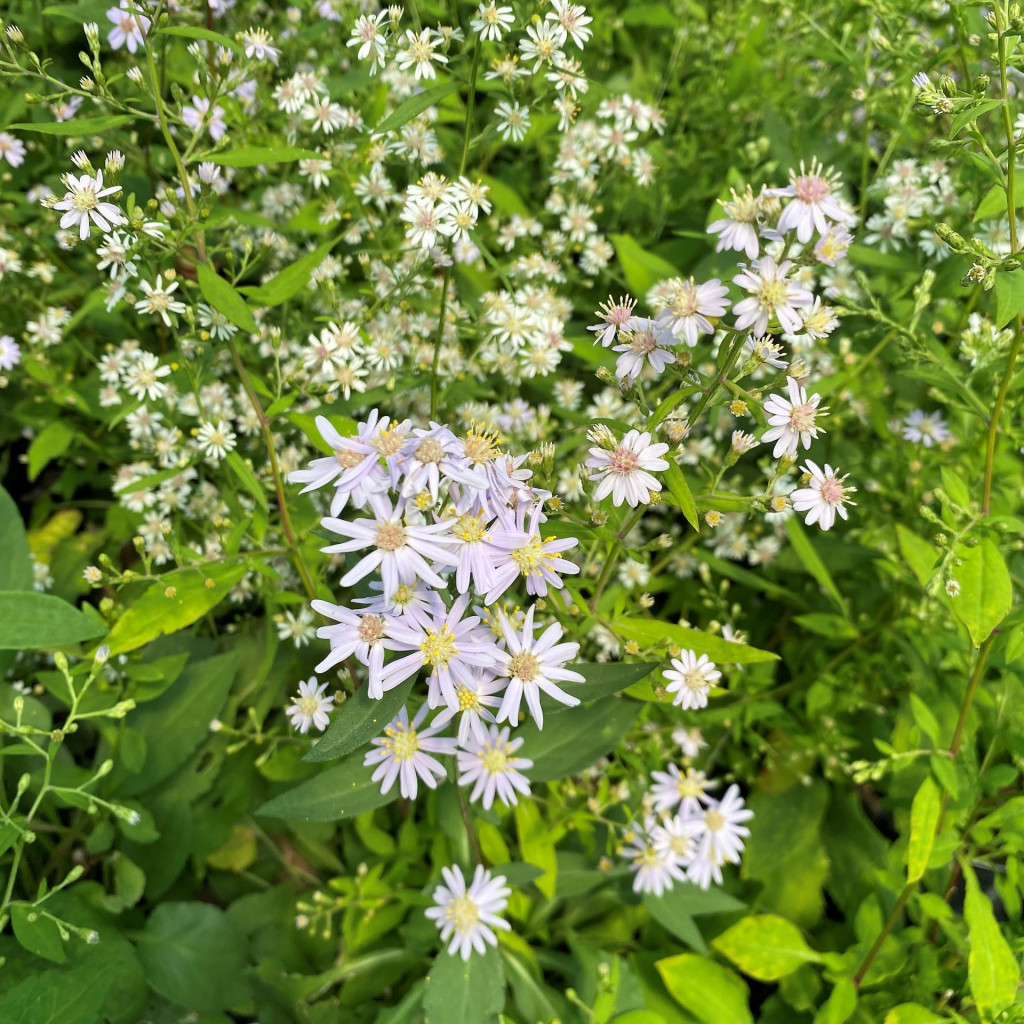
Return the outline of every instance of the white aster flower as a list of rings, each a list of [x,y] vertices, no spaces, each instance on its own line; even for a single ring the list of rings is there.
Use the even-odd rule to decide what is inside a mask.
[[[100,202],[103,197],[121,192],[121,185],[103,187],[103,171],[97,171],[95,178],[83,173],[80,177],[69,174],[64,175],[63,182],[67,191],[64,199],[54,204],[54,210],[65,211],[59,223],[64,230],[78,225],[80,238],[84,240],[88,237],[91,221],[103,232],[110,232],[112,228],[126,222],[126,218],[117,206],[108,202]]]
[[[715,663],[709,660],[706,654],[698,655],[692,650],[681,651],[680,657],[671,661],[672,668],[664,672],[664,676],[669,682],[666,688],[667,692],[674,694],[673,703],[686,709],[697,709],[705,707],[708,702],[708,693],[712,685],[721,678],[721,672],[717,671]]]
[[[200,450],[209,460],[216,462],[226,457],[229,452],[233,451],[236,445],[236,436],[227,421],[220,420],[215,423],[211,422],[204,422],[199,429],[196,439],[197,445]]]
[[[800,444],[808,450],[812,441],[824,429],[816,425],[817,416],[827,415],[827,410],[818,407],[822,396],[815,394],[808,399],[806,390],[792,377],[787,377],[789,399],[775,394],[770,395],[763,407],[768,416],[769,429],[763,434],[761,440],[765,442],[776,441],[772,457],[777,458],[784,456],[795,457]]]
[[[916,408],[904,419],[902,436],[906,440],[922,444],[926,447],[930,447],[934,444],[941,444],[950,438],[951,434],[943,417],[939,412],[926,413],[922,410]]]
[[[629,861],[630,870],[636,873],[633,885],[634,892],[651,894],[658,896],[672,889],[675,881],[685,881],[686,875],[675,854],[662,842],[656,843],[658,824],[652,816],[648,816],[642,827],[635,822],[627,827],[625,835],[627,843],[621,854]]]
[[[433,35],[429,29],[424,28],[418,35],[410,29],[405,31],[404,45],[397,50],[396,61],[400,70],[408,71],[414,67],[416,79],[434,79],[436,75],[435,63],[448,64],[448,57],[434,51],[441,41]]]
[[[825,172],[815,159],[808,170],[801,161],[799,172],[790,169],[790,185],[784,188],[772,190],[774,195],[782,197],[793,197],[782,212],[777,224],[777,229],[780,233],[795,229],[798,241],[807,243],[815,229],[821,237],[829,233],[830,221],[841,224],[853,223],[857,220],[840,206],[833,194],[839,183],[839,176],[830,170]]]
[[[442,727],[434,725],[426,729],[419,729],[429,709],[424,703],[411,723],[405,706],[385,729],[383,736],[372,740],[374,748],[365,755],[364,766],[377,765],[371,781],[382,782],[381,793],[387,793],[398,778],[401,796],[407,799],[415,799],[420,779],[430,788],[436,788],[438,781],[446,776],[445,767],[430,754],[438,753],[455,756],[456,739],[435,736]]]
[[[733,278],[733,282],[753,294],[734,305],[733,312],[737,317],[736,330],[751,329],[755,335],[764,335],[773,316],[787,333],[796,334],[802,329],[802,323],[796,309],[813,303],[812,292],[786,279],[792,265],[790,260],[777,265],[773,257],[767,256],[754,262],[751,269],[746,269]]]
[[[472,883],[468,889],[461,869],[456,865],[441,869],[445,884],[436,886],[433,896],[436,905],[424,913],[436,923],[443,941],[451,940],[447,951],[452,955],[458,954],[467,961],[473,951],[485,953],[486,943],[496,947],[497,940],[492,928],[510,930],[510,924],[498,915],[506,908],[510,891],[505,885],[505,876],[492,876],[481,864],[476,867]]]
[[[837,512],[844,520],[849,519],[844,504],[856,504],[848,498],[856,489],[844,483],[846,476],[838,477],[838,471],[826,464],[823,470],[809,459],[802,470],[811,476],[809,487],[794,490],[790,496],[795,511],[802,513],[806,512],[805,524],[812,525],[817,522],[823,530],[829,530],[834,524]]]
[[[299,696],[291,698],[293,704],[286,709],[286,713],[294,727],[304,734],[308,732],[312,724],[321,731],[326,729],[329,723],[329,712],[333,710],[334,696],[324,696],[328,683],[319,684],[315,676],[306,681],[299,682]]]
[[[511,103],[503,102],[498,104],[494,110],[498,118],[498,131],[503,139],[515,142],[521,142],[525,137],[531,125],[529,106],[521,106],[516,100]]]
[[[669,469],[669,463],[660,457],[669,451],[669,444],[651,442],[651,433],[633,430],[627,432],[619,443],[610,451],[602,448],[589,448],[590,455],[585,464],[598,472],[591,474],[591,480],[598,482],[593,498],[599,501],[611,493],[614,506],[619,507],[625,502],[634,508],[649,502],[651,492],[661,492],[662,484],[650,473]]]
[[[170,319],[168,314],[172,312],[178,314],[184,313],[186,308],[183,302],[170,298],[171,294],[179,287],[178,281],[172,281],[165,287],[162,280],[162,275],[158,274],[155,282],[151,285],[143,280],[139,282],[139,286],[147,296],[136,302],[135,307],[136,311],[160,316],[166,326],[170,326]]]
[[[476,736],[470,737],[458,752],[459,785],[474,785],[469,799],[474,802],[482,798],[483,807],[490,810],[496,795],[506,806],[517,804],[517,792],[525,796],[530,796],[530,785],[528,779],[521,773],[534,765],[531,760],[514,756],[523,743],[521,738],[509,739],[510,729],[493,726],[485,730],[483,738]]]
[[[479,34],[481,40],[499,41],[513,26],[515,18],[513,8],[509,6],[498,7],[492,0],[488,3],[480,3],[477,10],[477,16],[471,20],[470,25],[471,29]]]

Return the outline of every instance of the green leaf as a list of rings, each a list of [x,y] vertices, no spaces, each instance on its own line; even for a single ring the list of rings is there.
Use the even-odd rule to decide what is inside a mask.
[[[980,890],[974,871],[969,862],[962,864],[966,885],[964,914],[967,925],[970,949],[968,959],[968,978],[970,989],[983,1022],[990,1021],[1003,1010],[1015,1002],[1020,975],[1019,965],[996,921],[991,902]]]
[[[973,217],[974,222],[994,216],[1005,216],[1007,211],[1007,198],[1005,190],[1000,184],[994,184],[980,202]]]
[[[808,946],[799,930],[793,923],[778,915],[764,914],[744,918],[715,939],[713,943],[714,947],[748,975],[762,981],[775,981],[791,973],[807,963],[819,963],[821,956]]]
[[[196,267],[197,279],[201,292],[208,303],[215,309],[224,314],[232,324],[251,334],[258,333],[259,329],[243,297],[208,264],[198,263]]]
[[[883,1024],[941,1024],[946,1019],[918,1004],[905,1003],[895,1007],[886,1014]]]
[[[922,587],[929,582],[939,558],[939,553],[933,545],[908,529],[901,524],[897,524],[897,540],[902,556]]]
[[[548,899],[554,899],[557,882],[557,857],[552,832],[535,804],[527,799],[520,799],[514,809],[520,850],[523,861],[541,870],[542,874],[535,879],[535,884]]]
[[[0,487],[0,591],[11,590],[31,590],[34,578],[31,555],[22,518],[15,503],[6,490]]]
[[[915,795],[911,806],[909,839],[907,857],[907,883],[917,882],[926,871],[934,843],[936,831],[941,812],[941,797],[939,789],[932,777],[927,775]]]
[[[965,482],[954,470],[947,466],[941,466],[940,471],[943,487],[950,500],[969,512],[971,503],[969,491]]]
[[[856,1008],[858,997],[858,991],[851,980],[847,978],[840,978],[836,983],[831,994],[814,1019],[814,1024],[846,1024]]]
[[[837,614],[820,612],[821,613],[809,613],[795,616],[794,620],[804,629],[816,635],[835,640],[841,640],[846,641],[856,639],[859,635],[855,627],[846,619],[842,616]]]
[[[608,697],[627,689],[648,676],[660,665],[656,662],[614,663],[581,663],[567,664],[566,669],[580,673],[585,677],[586,682],[560,682],[559,686],[568,693],[579,698],[582,702],[587,703]],[[558,709],[565,705],[553,704]],[[546,708],[553,705],[545,703]]]
[[[952,600],[953,611],[966,627],[975,646],[980,646],[1008,613],[1012,604],[1012,584],[1006,564],[997,546],[990,540],[986,539],[964,553],[960,567],[956,571],[956,578],[961,588],[960,594]]]
[[[754,1024],[748,1005],[748,990],[742,980],[732,971],[698,954],[686,953],[657,961],[655,965],[668,991],[677,1002],[704,1024]]]
[[[786,521],[786,529],[794,551],[807,571],[823,588],[845,617],[849,618],[849,609],[846,601],[838,589],[826,566],[814,548],[803,525],[797,517],[793,516]]]
[[[371,780],[372,767],[363,767],[361,756],[357,755],[317,775],[262,805],[256,813],[262,816],[294,821],[335,821],[349,818],[389,803],[399,796],[397,781],[385,795],[380,792],[380,783]]]
[[[246,573],[246,566],[221,563],[201,568],[176,570],[166,574],[130,606],[113,625],[107,640],[112,655],[134,650],[162,635],[172,634],[194,623],[218,605]]]
[[[101,22],[110,8],[109,0],[79,0],[79,2],[66,4],[49,6],[43,9],[43,15],[61,17],[81,25],[91,21]]]
[[[647,431],[653,432],[684,399],[698,390],[694,387],[680,387],[660,402],[645,427]]]
[[[6,1024],[94,1024],[101,1019],[100,1010],[115,980],[118,969],[118,963],[112,958],[97,967],[91,963],[68,969],[53,969],[31,974],[5,991],[0,997],[0,1019]]]
[[[242,147],[215,153],[206,157],[211,162],[218,165],[238,168],[291,162],[307,159],[323,159],[322,154],[309,149],[281,146],[283,147]]]
[[[950,126],[950,138],[954,137],[969,123],[975,120],[982,115],[1000,106],[1002,102],[1000,99],[985,99],[978,101],[969,100],[966,106],[955,115]]]
[[[62,122],[17,123],[7,126],[7,131],[32,131],[44,134],[63,136],[82,136],[99,134],[136,121],[133,115],[107,115],[89,118],[77,118]]]
[[[85,615],[72,605],[55,596],[32,591],[0,591],[0,650],[51,650],[66,647],[102,636],[106,631],[104,627]]]
[[[673,460],[669,460],[669,467],[664,476],[670,494],[689,524],[698,532],[700,530],[698,513],[692,493],[678,464]]]
[[[33,482],[50,461],[61,456],[68,450],[75,436],[73,429],[61,420],[57,419],[50,422],[30,443],[28,451],[28,479]]]
[[[627,234],[610,234],[609,239],[613,245],[627,283],[632,293],[641,299],[653,285],[664,279],[680,276],[676,267],[664,259],[642,248],[632,236]]]
[[[995,325],[997,330],[1001,330],[1012,319],[1024,310],[1024,272],[997,270],[995,278],[994,289],[996,297],[996,304]]]
[[[157,30],[157,34],[181,37],[191,39],[208,41],[231,50],[240,55],[244,55],[244,47],[237,42],[222,34],[209,29],[195,26],[165,26]]]
[[[747,905],[719,888],[701,889],[698,885],[678,882],[659,897],[649,893],[644,896],[645,907],[654,919],[683,942],[699,952],[707,953],[707,946],[694,918],[703,915],[738,912],[744,910]]]
[[[144,792],[167,778],[183,764],[209,733],[210,722],[222,711],[238,667],[240,653],[237,649],[201,661],[189,663],[172,685],[157,698],[129,713],[128,724],[144,740],[146,756],[141,769],[128,775],[119,785],[119,793],[126,796]]]
[[[698,655],[704,654],[717,663],[751,664],[777,660],[779,655],[743,644],[725,640],[718,636],[670,623],[651,619],[623,618],[615,621],[616,631],[626,638],[649,644],[655,644],[665,641],[693,651]]]
[[[414,680],[410,678],[402,684],[385,692],[380,699],[369,698],[367,686],[361,687],[337,709],[327,730],[322,737],[301,760],[308,762],[321,762],[341,757],[359,748],[381,733],[406,702]]]
[[[286,267],[268,281],[257,287],[242,288],[255,306],[270,307],[278,305],[288,300],[307,285],[313,272],[341,239],[340,236],[322,244]]]
[[[401,127],[423,112],[459,90],[461,83],[453,81],[432,87],[410,97],[404,101],[374,129],[373,135],[379,135]]]
[[[149,985],[164,998],[177,1005],[201,1013],[215,1013],[225,1009],[239,998],[237,979],[245,965],[246,944],[229,917],[220,909],[208,903],[189,902],[159,904],[149,916],[144,930],[138,937],[137,950]]]
[[[517,735],[525,741],[518,755],[532,759],[534,765],[526,773],[532,781],[554,781],[583,770],[617,746],[639,711],[640,704],[634,701],[612,697],[588,706],[573,707],[545,716],[545,727],[541,731],[532,720],[521,726]]]
[[[11,921],[15,936],[23,948],[39,956],[57,963],[63,963],[67,960],[59,927],[51,917],[45,915],[33,906],[22,903],[15,903],[10,906]]]
[[[501,956],[496,948],[488,946],[484,954],[473,953],[468,960],[443,952],[436,958],[428,976],[422,1004],[428,1024],[494,1024],[505,1003],[505,982]]]

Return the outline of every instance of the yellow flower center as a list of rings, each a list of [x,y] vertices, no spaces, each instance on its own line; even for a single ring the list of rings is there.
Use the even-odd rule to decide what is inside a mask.
[[[404,546],[406,541],[404,528],[396,522],[388,522],[379,525],[375,540],[375,546],[379,549],[385,551],[394,551]]]
[[[370,614],[363,616],[357,629],[358,635],[361,641],[372,644],[378,641],[384,635],[385,627],[384,619],[380,616]]]
[[[443,625],[437,632],[425,631],[426,638],[421,645],[425,663],[434,666],[447,667],[450,659],[460,653],[455,645],[455,638],[453,633],[447,625]]]
[[[405,761],[413,757],[420,750],[416,731],[410,727],[389,725],[385,730],[386,738],[383,745],[388,754],[396,760]]]
[[[479,910],[476,904],[469,895],[465,894],[454,899],[449,902],[446,909],[446,918],[454,924],[456,931],[462,934],[467,934],[471,932],[479,921]]]
[[[512,656],[509,663],[509,671],[512,678],[516,678],[524,682],[531,682],[541,673],[542,667],[540,659],[529,651]]]

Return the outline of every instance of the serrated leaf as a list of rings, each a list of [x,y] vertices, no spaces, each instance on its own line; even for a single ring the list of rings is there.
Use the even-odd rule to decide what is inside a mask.
[[[118,964],[114,957],[102,962],[98,969],[94,963],[33,973],[9,988],[0,997],[0,1019],[6,1024],[94,1024],[100,1017],[100,1010],[117,976]]]
[[[1020,978],[1019,965],[996,920],[991,902],[981,891],[971,864],[963,863],[963,870],[966,883],[964,914],[967,925],[970,949],[968,959],[968,978],[970,989],[983,1022],[991,1021],[1000,1012],[1014,1003]]]
[[[379,783],[371,780],[372,768],[362,765],[362,755],[355,755],[335,767],[323,771],[311,779],[263,804],[256,813],[262,816],[297,821],[335,821],[349,818],[384,805],[396,799],[399,794],[398,784],[393,785],[387,794],[381,794]]]
[[[129,607],[113,625],[107,639],[112,655],[134,650],[162,635],[169,635],[191,625],[218,605],[247,572],[244,565],[218,564],[201,568],[176,570],[163,576]]]
[[[321,762],[341,757],[357,749],[379,735],[405,704],[414,681],[411,677],[400,685],[385,692],[380,699],[369,698],[367,686],[361,687],[336,710],[326,732],[307,754],[301,759],[306,762]]]
[[[55,650],[100,637],[106,632],[106,628],[84,614],[72,605],[53,595],[30,591],[0,591],[0,650]]]
[[[459,90],[461,83],[453,81],[436,86],[413,95],[404,101],[388,116],[375,127],[373,134],[378,135],[391,131],[401,127],[423,112]]]
[[[778,655],[743,644],[725,640],[718,636],[675,624],[652,619],[624,618],[615,621],[615,630],[627,639],[634,639],[641,643],[654,644],[664,641],[695,652],[698,656],[704,654],[717,663],[750,664],[778,660]]]
[[[808,946],[800,931],[793,923],[778,915],[764,914],[744,918],[715,939],[713,943],[714,947],[748,975],[762,981],[776,981],[807,963],[817,963],[821,961],[820,955]]]
[[[496,948],[488,946],[483,954],[474,953],[465,961],[459,956],[443,952],[436,958],[428,976],[422,1002],[427,1024],[496,1024],[497,1018],[505,1003],[505,981],[501,956]]]
[[[954,612],[967,628],[972,641],[976,647],[981,645],[1009,612],[1012,604],[1012,583],[1005,561],[997,546],[990,540],[986,539],[964,553],[961,564],[956,571],[956,578],[961,588],[959,596],[951,599]]]

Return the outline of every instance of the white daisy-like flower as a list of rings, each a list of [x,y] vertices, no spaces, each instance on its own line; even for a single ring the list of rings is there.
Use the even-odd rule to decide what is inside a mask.
[[[158,274],[155,281],[151,286],[147,281],[141,280],[139,286],[147,297],[135,302],[136,311],[160,316],[166,326],[170,326],[170,319],[168,314],[172,312],[178,314],[184,313],[186,308],[183,302],[170,298],[171,294],[179,287],[178,281],[172,281],[165,287],[162,280],[162,275]]]
[[[689,280],[674,280],[672,289],[666,297],[666,306],[659,315],[658,322],[677,339],[684,341],[687,346],[695,347],[701,334],[713,335],[716,329],[709,318],[722,318],[728,307],[728,289],[717,277],[697,286],[691,277]]]
[[[659,813],[678,810],[684,817],[692,817],[703,812],[703,805],[713,802],[707,791],[717,786],[716,782],[708,779],[704,772],[689,767],[683,775],[675,764],[669,764],[667,772],[653,771],[651,776],[655,783],[651,790],[654,801],[654,810]]]
[[[158,356],[148,351],[140,351],[124,373],[123,381],[130,395],[136,398],[154,401],[167,394],[168,386],[162,379],[172,372],[170,366],[160,365]]]
[[[509,6],[498,6],[493,2],[479,4],[476,17],[471,20],[470,25],[471,29],[479,34],[481,40],[499,41],[513,26],[515,18],[513,8]]]
[[[664,346],[677,345],[677,340],[660,322],[645,318],[634,318],[632,324],[620,332],[619,339],[622,343],[613,347],[614,352],[620,353],[616,363],[616,378],[634,381],[648,364],[655,373],[661,373],[666,366],[676,361],[676,356]]]
[[[379,568],[384,585],[384,597],[391,597],[401,583],[411,583],[418,578],[439,589],[445,589],[446,583],[429,563],[454,566],[459,562],[449,548],[459,543],[451,534],[451,521],[430,524],[410,525],[403,520],[404,504],[393,507],[388,499],[381,497],[374,509],[377,518],[351,521],[328,517],[321,521],[324,528],[349,539],[322,549],[326,554],[372,549],[339,581],[342,586],[351,586]]]
[[[618,332],[628,330],[634,318],[633,313],[636,303],[636,299],[625,295],[616,301],[610,295],[608,301],[600,304],[597,314],[601,322],[595,325],[588,326],[587,330],[595,333],[595,342],[605,347],[612,345]]]
[[[495,723],[493,710],[501,706],[501,695],[507,686],[505,680],[496,677],[486,669],[476,668],[468,678],[456,684],[457,707],[453,708],[446,707],[440,711],[433,721],[434,726],[446,724],[458,714],[459,720],[457,739],[460,747],[467,747],[471,735],[483,742],[487,734],[485,723]]]
[[[130,0],[120,0],[119,6],[106,10],[106,17],[114,25],[107,38],[109,45],[115,50],[123,46],[134,55],[140,46],[144,46],[144,34],[151,26],[151,19],[142,14],[137,4]]]
[[[926,413],[922,410],[916,408],[904,419],[902,436],[906,440],[922,444],[926,447],[930,447],[934,444],[941,444],[949,439],[951,435],[945,420],[939,412]]]
[[[451,939],[447,952],[452,955],[458,954],[467,961],[473,951],[484,953],[487,945],[496,946],[497,940],[492,928],[510,930],[510,924],[499,916],[507,905],[510,889],[505,887],[505,876],[492,876],[481,864],[476,867],[472,883],[468,888],[461,868],[454,866],[442,868],[443,883],[436,887],[433,896],[436,905],[426,910],[426,916],[433,920],[440,931],[443,942]]]
[[[793,377],[787,377],[789,399],[775,394],[770,395],[763,407],[768,416],[769,429],[762,435],[762,442],[776,441],[773,458],[785,456],[795,457],[800,444],[808,450],[812,441],[824,429],[816,425],[816,417],[827,415],[827,410],[818,407],[822,396],[815,394],[808,399],[806,390]]]
[[[6,132],[0,132],[0,162],[5,160],[11,167],[19,167],[25,159],[26,147],[22,141]]]
[[[199,449],[208,459],[216,462],[226,457],[229,452],[233,451],[236,445],[236,436],[227,421],[221,419],[215,423],[207,421],[202,424],[196,436],[196,442]]]
[[[790,496],[793,507],[799,513],[807,513],[805,523],[810,526],[817,522],[823,530],[828,530],[834,525],[837,514],[845,520],[849,518],[844,506],[856,504],[849,499],[849,495],[857,490],[853,487],[845,484],[846,476],[839,477],[837,470],[826,464],[823,469],[809,459],[802,469],[811,476],[809,487],[794,490]]]
[[[752,294],[734,305],[733,312],[737,317],[736,330],[751,329],[755,335],[762,335],[767,331],[771,318],[775,317],[786,333],[795,334],[801,330],[802,322],[797,312],[798,308],[809,305],[813,302],[812,292],[786,279],[792,265],[790,260],[777,265],[773,257],[766,256],[754,262],[752,268],[744,270],[733,278],[733,282]]]
[[[520,106],[517,100],[511,103],[503,102],[498,104],[494,110],[498,118],[498,131],[503,139],[515,142],[522,142],[531,126],[529,106]]]
[[[759,254],[760,244],[757,225],[760,209],[760,205],[748,184],[745,194],[739,197],[733,189],[731,201],[720,201],[726,216],[711,223],[708,227],[708,232],[719,236],[716,245],[716,251],[730,250],[743,251],[749,260],[755,260]]]
[[[649,502],[651,492],[661,492],[662,484],[650,473],[669,469],[669,463],[660,456],[668,452],[669,444],[651,442],[651,433],[634,430],[627,432],[619,443],[610,450],[590,447],[590,455],[585,464],[598,472],[591,474],[591,480],[598,482],[593,497],[598,502],[610,493],[615,507],[621,506],[625,502],[634,508]]]
[[[13,337],[9,335],[0,335],[0,370],[10,370],[20,362],[21,354],[20,346],[15,341]]]
[[[708,702],[708,693],[711,687],[721,676],[714,663],[704,653],[698,657],[693,650],[681,651],[680,657],[671,661],[672,668],[664,672],[664,677],[669,680],[666,691],[674,695],[672,703],[685,709],[697,709],[705,707]]]
[[[482,798],[483,807],[490,810],[496,795],[506,806],[517,804],[517,792],[525,796],[530,796],[530,781],[521,773],[534,765],[531,760],[514,755],[524,741],[520,738],[509,740],[510,729],[493,726],[484,732],[483,738],[471,736],[458,752],[459,785],[474,785],[469,799],[474,802]]]
[[[642,826],[635,822],[628,826],[625,833],[626,844],[621,853],[629,862],[630,870],[636,873],[633,884],[634,891],[640,893],[650,893],[660,897],[664,892],[672,889],[675,881],[685,881],[686,875],[676,856],[664,842],[655,842],[662,837],[657,833],[658,825],[653,816],[648,816]]]
[[[404,45],[397,50],[396,61],[400,70],[407,71],[414,68],[416,78],[433,79],[437,76],[434,64],[448,64],[448,57],[435,51],[440,41],[429,29],[424,28],[418,35],[410,29],[405,31]]]
[[[738,863],[744,846],[743,838],[749,835],[749,829],[742,824],[753,817],[753,812],[746,808],[738,786],[731,785],[720,802],[714,801],[704,809],[702,827],[699,837],[697,857],[719,864],[723,862]]]
[[[546,20],[555,23],[561,27],[569,38],[582,50],[592,34],[592,30],[588,26],[594,19],[587,14],[584,6],[575,4],[568,0],[552,0],[552,11],[547,13]]]
[[[419,779],[430,788],[436,788],[438,781],[446,777],[445,767],[431,754],[456,755],[456,739],[435,736],[443,726],[433,725],[426,729],[419,729],[429,709],[423,704],[410,724],[408,710],[404,707],[385,729],[383,735],[372,740],[373,748],[364,756],[364,766],[377,765],[371,777],[373,781],[382,783],[381,792],[385,795],[399,779],[401,796],[407,799],[415,799]]]
[[[357,18],[351,32],[351,37],[346,44],[350,47],[358,46],[357,57],[361,60],[372,59],[371,74],[375,73],[378,67],[383,68],[386,62],[387,47],[386,30],[383,24],[388,15],[386,10],[382,10],[372,15],[362,15]]]
[[[826,172],[815,159],[808,170],[801,161],[799,172],[790,169],[790,185],[784,188],[772,190],[774,195],[781,197],[793,197],[780,216],[776,227],[780,233],[795,229],[798,241],[807,243],[816,229],[820,236],[826,235],[830,227],[830,221],[841,224],[855,223],[856,219],[841,207],[833,195],[839,184],[839,175],[830,170]]]
[[[498,624],[507,647],[507,652],[498,652],[497,675],[510,678],[496,719],[499,723],[508,719],[513,727],[518,725],[520,706],[524,696],[530,712],[539,728],[543,728],[543,712],[540,701],[541,690],[566,706],[574,706],[580,703],[579,699],[567,693],[558,686],[558,682],[585,682],[585,677],[563,666],[578,655],[579,643],[557,643],[562,637],[561,625],[554,623],[547,627],[539,638],[534,639],[534,624],[535,606],[531,605],[519,632],[500,610]]]
[[[316,672],[323,672],[352,656],[368,669],[368,695],[373,699],[381,699],[385,690],[382,677],[385,651],[394,649],[394,645],[387,634],[389,620],[387,616],[374,612],[362,613],[321,600],[313,600],[312,605],[313,609],[327,618],[334,620],[335,624],[319,627],[316,632],[317,638],[330,640],[331,651],[316,667]]]
[[[67,229],[78,226],[80,239],[85,240],[88,236],[92,222],[103,232],[110,232],[112,228],[126,222],[126,217],[116,205],[101,201],[103,197],[121,192],[121,185],[103,187],[103,171],[97,171],[95,178],[85,173],[77,177],[71,174],[65,174],[63,180],[66,190],[64,199],[54,204],[53,209],[65,212],[60,221],[60,228]]]
[[[292,725],[304,734],[308,732],[312,724],[321,731],[326,729],[329,723],[329,713],[333,708],[335,696],[324,696],[328,683],[319,684],[315,676],[299,683],[299,696],[291,698],[293,704],[286,709],[286,715],[290,718]]]

